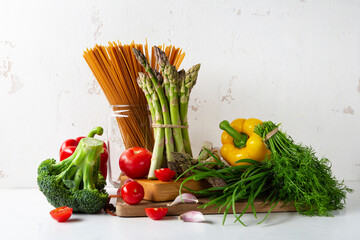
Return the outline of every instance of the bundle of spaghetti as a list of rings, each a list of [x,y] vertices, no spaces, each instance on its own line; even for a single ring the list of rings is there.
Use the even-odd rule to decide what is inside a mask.
[[[133,147],[144,147],[152,151],[154,142],[153,137],[153,133],[146,99],[143,92],[139,87],[137,83],[138,73],[146,71],[137,61],[131,49],[135,48],[144,53],[154,69],[159,69],[155,60],[154,48],[151,49],[151,56],[149,55],[148,44],[135,44],[134,41],[129,44],[122,44],[119,42],[109,42],[107,46],[95,45],[94,48],[85,50],[83,55],[106,97],[114,112],[120,113],[121,117],[116,118],[120,133],[126,149]],[[178,69],[185,56],[181,49],[172,45],[168,46],[163,45],[158,47],[163,49],[169,58],[170,62]]]

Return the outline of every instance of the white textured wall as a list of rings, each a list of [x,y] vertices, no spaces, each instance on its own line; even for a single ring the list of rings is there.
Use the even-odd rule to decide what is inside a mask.
[[[199,61],[202,65],[197,84],[192,93],[189,115],[191,138],[195,151],[199,149],[201,142],[208,139],[220,147],[220,133],[218,123],[224,119],[230,120],[240,117],[253,117],[283,123],[283,128],[297,140],[314,147],[319,156],[326,156],[333,162],[333,170],[337,177],[349,180],[360,179],[360,19],[360,1],[341,0],[225,1],[114,1],[34,1],[6,1],[0,2],[0,187],[36,187],[36,167],[45,158],[58,156],[58,149],[64,139],[84,134],[95,125],[106,126],[107,120],[108,104],[82,56],[82,51],[96,43],[105,44],[111,40],[144,42],[146,36],[151,44],[174,44],[183,48],[187,54],[183,64],[186,69]]]

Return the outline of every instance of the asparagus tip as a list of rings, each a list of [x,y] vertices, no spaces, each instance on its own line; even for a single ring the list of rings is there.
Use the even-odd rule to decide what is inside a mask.
[[[142,52],[135,48],[132,49],[132,50],[136,58],[142,66],[145,66],[147,61],[146,57],[145,56]]]
[[[154,68],[155,75],[157,78],[159,83],[162,84],[163,82],[163,77],[160,72],[155,69]]]
[[[154,51],[156,60],[160,67],[163,69],[165,68],[165,66],[169,64],[169,61],[165,53],[161,49],[156,46],[154,46]]]
[[[142,80],[146,78],[146,74],[142,72],[139,72],[139,78]]]

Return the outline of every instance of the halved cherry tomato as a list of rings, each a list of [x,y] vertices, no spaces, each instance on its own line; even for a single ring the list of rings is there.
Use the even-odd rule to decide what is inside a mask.
[[[167,213],[168,212],[168,208],[164,208],[160,207],[161,208],[145,208],[146,215],[152,219],[155,220],[159,220],[163,218]]]
[[[64,206],[55,209],[51,211],[50,210],[50,215],[51,215],[53,219],[57,220],[59,222],[64,222],[68,220],[71,216],[73,212],[73,209],[66,206]]]
[[[176,172],[168,168],[160,168],[162,169],[158,169],[153,172],[155,172],[155,176],[161,181],[168,181],[174,177],[176,173]]]
[[[134,181],[135,182],[130,182],[124,185],[121,189],[121,196],[124,201],[129,204],[132,205],[138,204],[143,198],[144,196],[144,189],[142,185]]]

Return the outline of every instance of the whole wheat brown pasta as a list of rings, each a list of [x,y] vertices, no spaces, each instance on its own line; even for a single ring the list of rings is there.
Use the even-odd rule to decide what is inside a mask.
[[[146,148],[151,151],[153,147],[153,134],[150,125],[150,119],[146,99],[142,91],[138,86],[136,80],[138,76],[138,72],[144,72],[144,68],[137,61],[132,51],[132,47],[137,49],[145,54],[153,68],[159,69],[155,61],[154,48],[151,49],[151,56],[149,55],[148,44],[136,44],[134,41],[129,44],[122,44],[119,42],[109,42],[107,46],[95,45],[94,48],[85,50],[83,55],[86,61],[100,86],[106,97],[110,105],[127,105],[126,108],[133,112],[128,117],[120,118],[116,118],[125,147],[128,148],[137,146]],[[170,61],[170,63],[178,68],[183,60],[185,55],[180,48],[175,48],[175,46],[166,46],[163,44],[158,47],[164,50]],[[124,107],[114,107],[113,111],[124,110]]]

